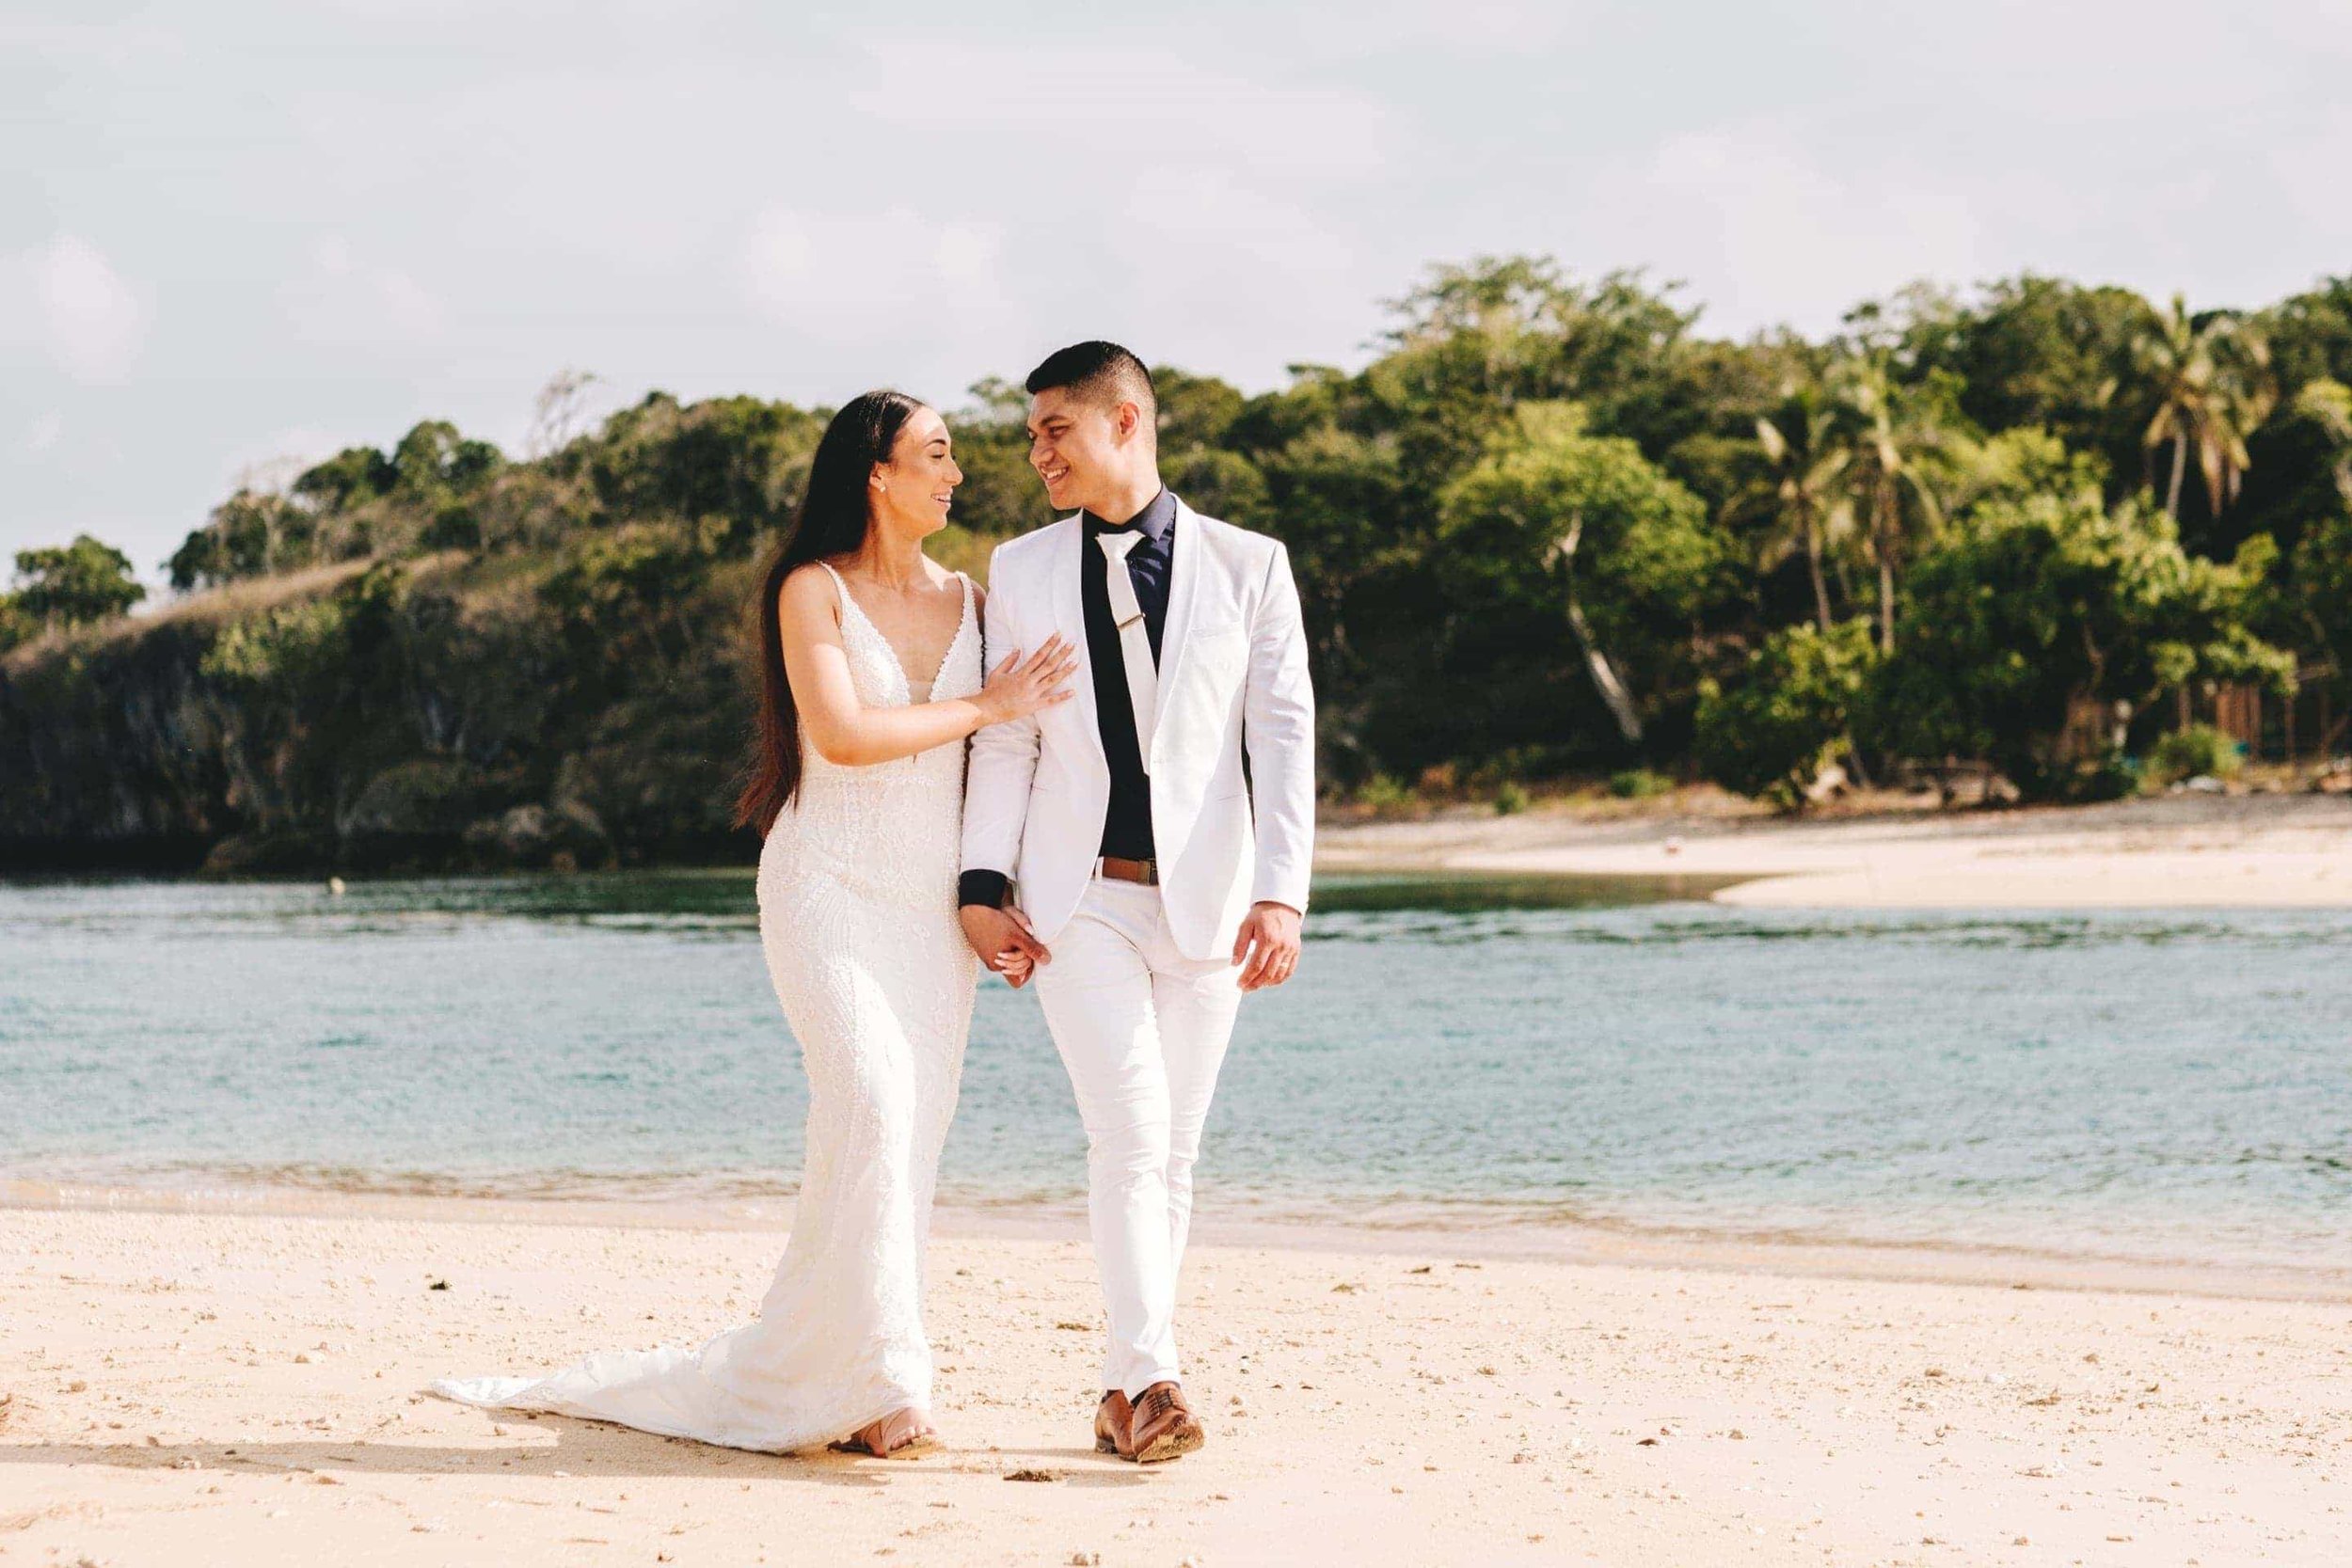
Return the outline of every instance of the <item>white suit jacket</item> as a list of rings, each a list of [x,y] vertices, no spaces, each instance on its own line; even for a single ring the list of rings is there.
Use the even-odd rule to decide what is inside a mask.
[[[1256,900],[1307,908],[1314,818],[1313,705],[1297,594],[1284,546],[1277,540],[1198,515],[1179,499],[1171,548],[1169,595],[1158,668],[1157,717],[1149,757],[1152,832],[1167,915],[1179,948],[1191,958],[1229,956],[1242,918]],[[1072,916],[1095,870],[1111,780],[1099,730],[1079,584],[1088,562],[1082,519],[1073,515],[998,546],[992,559],[983,634],[991,665],[1014,649],[1033,651],[1057,630],[1081,652],[1073,700],[975,733],[969,752],[961,865],[1009,875],[1015,902],[1048,946]]]

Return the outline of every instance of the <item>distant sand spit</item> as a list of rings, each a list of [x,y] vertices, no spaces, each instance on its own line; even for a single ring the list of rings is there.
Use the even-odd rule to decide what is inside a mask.
[[[1561,813],[1342,827],[1323,834],[1321,865],[1331,871],[1391,869],[1634,878],[1688,877],[1712,887],[1711,898],[1732,905],[1855,909],[2270,908],[2352,907],[2352,801],[2341,797],[2264,796],[2230,798],[2175,797],[2086,808],[1948,814],[1915,811],[1817,821],[1661,816],[1592,817]]]

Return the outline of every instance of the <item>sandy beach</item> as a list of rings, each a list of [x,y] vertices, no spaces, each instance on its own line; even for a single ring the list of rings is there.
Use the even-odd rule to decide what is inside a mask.
[[[945,1450],[914,1463],[730,1452],[564,1418],[501,1418],[422,1395],[435,1375],[541,1368],[603,1346],[695,1339],[752,1311],[782,1242],[777,1229],[616,1224],[598,1212],[420,1199],[363,1212],[220,1212],[22,1207],[0,1210],[0,1560],[29,1564],[1057,1563],[2161,1564],[2341,1563],[2352,1516],[2352,1292],[2274,1299],[1976,1278],[1868,1278],[1747,1263],[1581,1262],[1463,1255],[1437,1232],[1352,1248],[1345,1233],[1298,1232],[1293,1245],[1201,1245],[1186,1270],[1191,1387],[1213,1433],[1201,1454],[1145,1471],[1093,1453],[1086,1440],[1096,1357],[1097,1300],[1081,1236],[943,1234],[932,1252]]]
[[[1329,871],[1404,869],[1690,879],[1695,891],[1734,905],[1838,908],[2352,907],[2352,801],[2339,796],[2157,797],[2090,807],[1946,813],[1915,809],[1806,819],[1655,809],[1638,812],[1539,811],[1505,817],[1462,812],[1424,820],[1327,828],[1318,838],[1319,865]]]

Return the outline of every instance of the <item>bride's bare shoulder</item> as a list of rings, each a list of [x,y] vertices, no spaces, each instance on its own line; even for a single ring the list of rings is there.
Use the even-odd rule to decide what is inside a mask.
[[[841,611],[839,584],[829,569],[821,562],[808,562],[787,573],[778,592],[778,612],[787,626],[797,623],[813,626],[821,623],[837,625]]]

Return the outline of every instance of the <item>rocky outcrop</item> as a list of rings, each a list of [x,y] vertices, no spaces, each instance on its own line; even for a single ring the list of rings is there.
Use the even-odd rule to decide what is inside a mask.
[[[625,592],[581,593],[574,566],[569,605],[546,592],[551,563],[502,560],[347,566],[236,589],[103,629],[18,650],[0,661],[0,872],[111,868],[263,874],[320,871],[569,866],[748,857],[755,846],[727,824],[748,713],[741,671],[740,562],[709,560],[664,583],[660,640],[644,639],[641,607]]]

